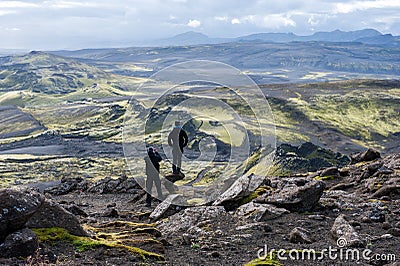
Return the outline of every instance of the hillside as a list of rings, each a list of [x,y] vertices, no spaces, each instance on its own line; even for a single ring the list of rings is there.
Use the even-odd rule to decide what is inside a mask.
[[[250,151],[257,150],[258,133],[254,129],[254,119],[246,110],[246,103],[232,96],[229,89],[210,86],[200,88],[195,84],[185,86],[183,90],[159,98],[160,87],[146,91],[146,95],[136,93],[137,86],[146,79],[114,74],[115,69],[131,65],[125,62],[114,62],[90,61],[90,65],[83,63],[84,59],[74,59],[38,52],[33,52],[27,55],[1,58],[3,78],[0,82],[22,79],[31,82],[25,87],[1,87],[0,98],[0,112],[4,125],[0,133],[2,146],[1,153],[17,153],[19,159],[25,152],[28,159],[32,156],[53,155],[76,156],[78,150],[87,156],[106,157],[109,152],[116,161],[111,163],[122,164],[122,135],[124,116],[128,107],[128,102],[132,96],[137,100],[130,102],[138,108],[138,116],[131,121],[132,128],[141,124],[148,119],[141,110],[151,110],[146,138],[148,143],[159,146],[165,144],[159,135],[164,133],[157,130],[170,112],[188,117],[190,122],[185,127],[190,136],[191,140],[187,154],[189,158],[197,158],[200,153],[199,143],[203,138],[215,141],[217,149],[217,161],[222,162],[229,156],[228,150],[232,144],[230,135],[239,148],[245,135],[237,121],[214,106],[208,101],[201,101],[209,95],[218,95],[218,99],[232,107],[242,118],[249,137]],[[399,112],[400,97],[398,80],[361,79],[319,83],[289,83],[262,85],[260,86],[270,105],[275,123],[278,145],[285,143],[296,145],[306,142],[311,142],[325,148],[348,155],[370,146],[385,154],[399,151]],[[187,100],[195,100],[191,107],[192,114],[202,114],[198,117],[190,117],[189,113],[182,108],[178,111],[172,108]],[[188,179],[195,179],[203,165],[200,163],[189,170]],[[61,142],[55,140],[57,147],[48,142],[40,142],[49,136],[53,136],[65,140]],[[147,106],[146,100],[158,98],[158,106]],[[219,121],[212,121],[206,117],[221,114]],[[140,141],[142,136],[138,136],[128,141]],[[42,84],[36,89],[32,89],[32,84]],[[103,50],[102,53],[114,53],[114,50]],[[140,67],[132,71],[149,71]],[[136,64],[143,67],[143,60]],[[103,65],[103,70],[95,66]]]
[[[354,78],[396,78],[400,72],[399,60],[400,56],[400,50],[399,46],[389,47],[377,45],[367,45],[355,42],[346,43],[320,42],[302,42],[280,43],[256,42],[233,42],[221,44],[166,47],[140,47],[109,49],[96,49],[72,51],[56,51],[51,53],[58,55],[71,57],[79,61],[116,73],[132,76],[149,76],[159,70],[172,64],[180,62],[199,59],[204,60],[213,60],[229,64],[247,73],[259,84],[299,82],[346,80]]]

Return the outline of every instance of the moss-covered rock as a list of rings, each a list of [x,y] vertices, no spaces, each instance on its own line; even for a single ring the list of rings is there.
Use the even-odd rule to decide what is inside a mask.
[[[73,244],[79,252],[90,250],[100,247],[124,249],[140,256],[143,260],[148,259],[152,259],[162,261],[166,260],[163,256],[155,253],[146,251],[140,248],[128,245],[121,244],[121,242],[111,238],[111,240],[98,238],[99,239],[94,239],[89,237],[85,237],[77,236],[70,234],[67,230],[60,228],[55,227],[51,228],[46,228],[32,229],[38,236],[40,242],[47,242],[62,241]]]

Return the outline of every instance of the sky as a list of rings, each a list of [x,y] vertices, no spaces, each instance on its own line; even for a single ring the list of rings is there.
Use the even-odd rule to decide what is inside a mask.
[[[236,37],[254,33],[267,32],[292,32],[299,35],[308,35],[318,31],[330,31],[338,29],[346,31],[368,28],[373,28],[385,33],[400,35],[400,0],[301,0],[257,0],[154,0],[139,1],[135,0],[94,0],[42,0],[0,1],[0,49],[50,50],[132,46],[145,44],[150,41],[170,37],[183,32],[192,31],[201,32],[211,37]]]

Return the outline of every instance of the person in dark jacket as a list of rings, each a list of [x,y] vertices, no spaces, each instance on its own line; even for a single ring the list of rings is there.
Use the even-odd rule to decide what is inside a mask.
[[[181,174],[181,169],[182,159],[183,149],[188,143],[188,138],[187,134],[182,128],[180,121],[175,121],[175,125],[173,129],[170,133],[168,137],[168,144],[172,147],[173,163],[172,167],[173,173],[174,174]]]
[[[146,199],[146,205],[147,207],[151,207],[151,200],[152,202],[151,191],[153,186],[153,182],[154,182],[157,192],[159,200],[163,200],[163,196],[161,188],[161,183],[159,175],[160,165],[160,161],[161,163],[162,159],[160,155],[155,148],[151,147],[148,150],[148,154],[144,157],[146,164],[146,173],[147,177],[146,182],[146,190],[147,194]]]

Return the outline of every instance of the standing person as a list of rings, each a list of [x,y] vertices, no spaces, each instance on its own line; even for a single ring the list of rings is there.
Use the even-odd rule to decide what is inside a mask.
[[[152,199],[151,192],[153,185],[153,181],[155,184],[158,195],[158,197],[161,201],[163,198],[163,193],[162,195],[160,176],[159,178],[160,163],[162,159],[160,155],[155,148],[151,147],[148,150],[147,155],[144,159],[146,163],[146,173],[147,177],[146,182],[146,190],[147,194],[146,199],[146,207],[151,207],[151,203]]]
[[[173,173],[174,174],[181,174],[181,169],[182,159],[183,149],[188,143],[188,138],[187,134],[182,128],[180,121],[175,121],[175,125],[173,129],[170,133],[168,137],[168,144],[172,147],[173,163],[172,167]]]

